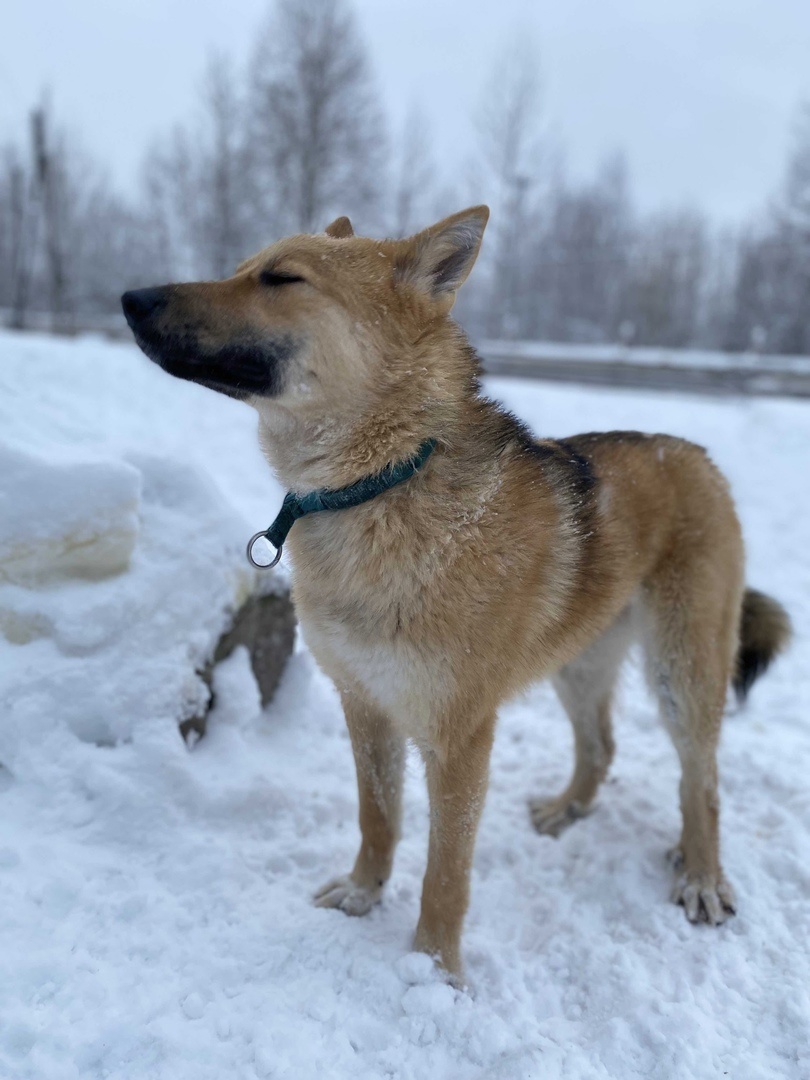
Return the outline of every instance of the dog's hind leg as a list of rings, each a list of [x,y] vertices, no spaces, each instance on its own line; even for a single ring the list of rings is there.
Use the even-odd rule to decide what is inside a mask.
[[[379,899],[392,867],[394,852],[400,829],[402,781],[405,757],[405,740],[395,731],[388,717],[362,697],[347,692],[342,695],[346,721],[350,733],[357,771],[361,846],[351,873],[329,881],[314,895],[316,906],[337,908],[351,915],[365,915]]]
[[[553,685],[573,727],[575,739],[575,767],[569,786],[555,799],[534,798],[529,804],[533,824],[539,833],[557,836],[576,819],[585,815],[610,765],[614,751],[611,720],[611,699],[618,672],[633,636],[633,614],[628,607],[602,636],[552,678]]]
[[[676,747],[681,765],[680,799],[683,823],[680,844],[669,854],[677,873],[672,899],[683,906],[690,922],[722,923],[735,909],[734,894],[722,871],[719,849],[719,800],[716,756],[723,712],[737,644],[741,589],[735,579],[734,559],[724,568],[706,560],[690,567],[671,565],[657,574],[646,590],[646,614],[649,632],[644,635],[649,679],[659,700],[662,719]]]

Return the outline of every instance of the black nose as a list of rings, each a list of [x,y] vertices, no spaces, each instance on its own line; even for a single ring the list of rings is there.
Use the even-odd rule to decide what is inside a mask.
[[[157,314],[167,304],[167,296],[165,288],[160,287],[128,291],[122,295],[121,302],[125,316],[130,326]]]

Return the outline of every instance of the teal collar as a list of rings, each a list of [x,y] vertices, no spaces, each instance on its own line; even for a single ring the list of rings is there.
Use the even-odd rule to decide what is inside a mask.
[[[363,478],[352,485],[336,490],[320,489],[301,496],[289,491],[284,498],[281,510],[269,528],[254,535],[247,544],[247,558],[255,566],[261,569],[274,566],[279,562],[287,535],[297,519],[311,513],[329,510],[340,510],[354,507],[372,499],[412,477],[427,460],[436,446],[436,439],[429,439],[423,443],[412,457],[396,463],[390,463],[378,473]],[[264,538],[277,550],[274,559],[268,563],[257,562],[253,555],[253,547],[259,538]]]

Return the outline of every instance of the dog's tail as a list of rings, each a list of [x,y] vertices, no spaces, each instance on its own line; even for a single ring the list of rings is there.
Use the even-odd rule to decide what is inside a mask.
[[[749,588],[744,592],[740,623],[740,642],[732,684],[737,700],[741,704],[745,701],[753,684],[768,668],[777,655],[786,648],[792,633],[790,618],[780,603],[760,591]]]

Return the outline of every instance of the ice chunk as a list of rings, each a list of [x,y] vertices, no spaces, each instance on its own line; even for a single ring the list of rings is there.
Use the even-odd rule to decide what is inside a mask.
[[[137,539],[140,496],[140,473],[136,468],[122,461],[54,462],[0,444],[0,580],[26,586],[42,586],[72,578],[99,579],[119,573],[127,568]]]

